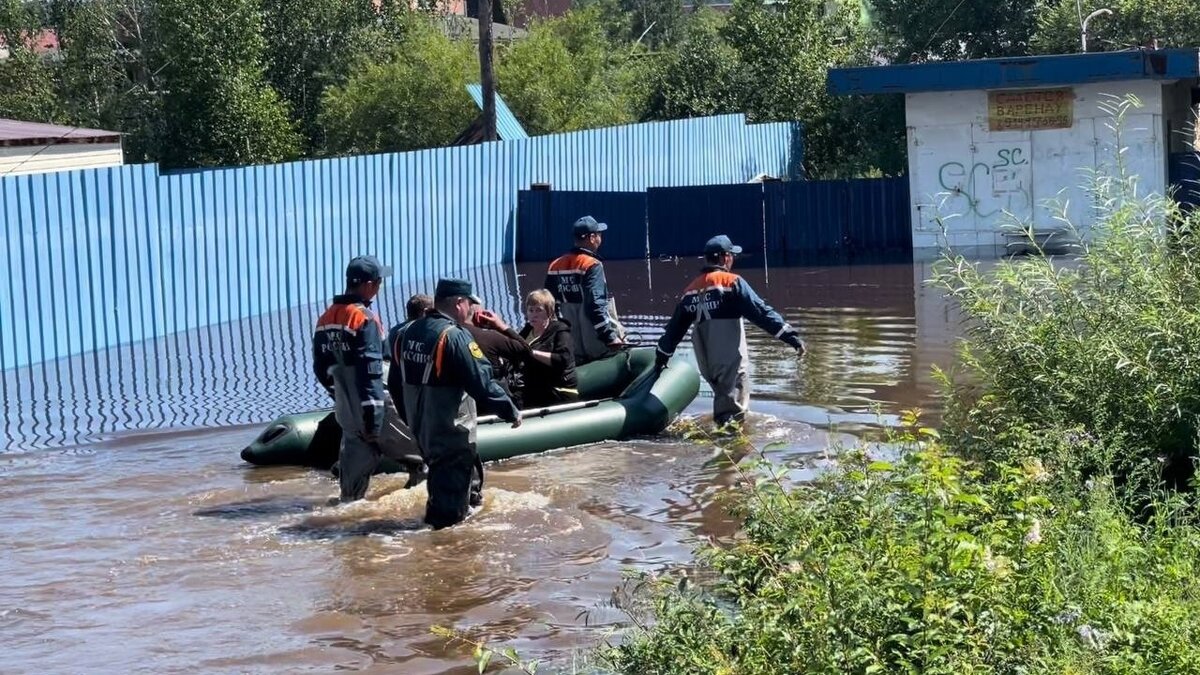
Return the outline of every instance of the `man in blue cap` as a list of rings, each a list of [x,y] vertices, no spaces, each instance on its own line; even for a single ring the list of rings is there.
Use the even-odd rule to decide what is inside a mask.
[[[363,499],[382,455],[387,454],[409,465],[419,464],[419,452],[407,430],[399,428],[394,419],[389,422],[387,441],[383,439],[389,407],[383,383],[383,329],[379,319],[369,306],[380,291],[384,279],[393,273],[374,256],[358,256],[347,265],[345,293],[336,296],[318,320],[312,341],[313,371],[319,382],[334,399],[334,416],[341,429],[338,469],[341,503]]]
[[[402,328],[395,339],[392,369],[399,369],[399,378],[389,378],[389,390],[423,452],[428,469],[427,483],[428,493],[425,522],[436,529],[452,526],[466,518],[471,507],[482,503],[483,469],[476,450],[476,427],[477,405],[518,427],[521,423],[520,413],[510,398],[493,378],[490,364],[478,345],[464,327],[481,303],[474,295],[471,282],[459,279],[440,279],[436,287],[433,311]]]
[[[574,249],[550,263],[544,286],[554,297],[561,317],[570,325],[576,365],[600,358],[619,349],[624,343],[624,329],[618,320],[615,303],[608,289],[602,262],[596,253],[602,242],[602,234],[607,228],[607,224],[598,222],[592,216],[585,216],[573,223]]]
[[[759,297],[744,279],[731,271],[735,257],[743,251],[724,234],[709,239],[704,248],[706,264],[699,275],[686,289],[657,345],[656,366],[661,371],[693,322],[692,339],[699,370],[712,388],[714,395],[713,407],[714,421],[718,426],[743,421],[749,404],[748,353],[743,317],[802,354],[805,348],[797,331]]]

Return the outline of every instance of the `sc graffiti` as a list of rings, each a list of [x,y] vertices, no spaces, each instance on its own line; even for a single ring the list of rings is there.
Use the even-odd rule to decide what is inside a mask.
[[[1001,148],[996,153],[996,159],[991,164],[975,162],[968,171],[965,163],[954,161],[944,163],[939,169],[939,183],[942,189],[955,195],[964,197],[971,212],[979,218],[990,218],[1006,210],[1014,214],[1032,205],[1031,187],[1029,183],[1029,161],[1022,147]],[[996,202],[995,208],[987,210],[982,202],[984,197]],[[990,193],[986,188],[987,182],[992,183]],[[985,190],[979,189],[981,180]]]

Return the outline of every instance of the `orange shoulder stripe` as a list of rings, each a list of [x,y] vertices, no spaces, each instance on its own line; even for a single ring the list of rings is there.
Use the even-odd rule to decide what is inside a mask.
[[[559,257],[552,262],[549,267],[549,271],[556,271],[577,269],[580,270],[586,270],[598,263],[597,259],[591,256],[577,253],[571,253]]]
[[[321,316],[318,321],[317,326],[334,325],[343,325],[355,331],[361,329],[368,319],[363,309],[356,305],[339,305],[331,305]]]
[[[434,351],[434,371],[440,378],[444,359],[445,347],[447,340],[448,330],[443,330],[436,343]]]
[[[714,287],[727,288],[732,288],[736,283],[740,277],[736,274],[730,272],[720,271],[711,271],[700,275],[689,284],[685,290],[685,294],[695,292]]]

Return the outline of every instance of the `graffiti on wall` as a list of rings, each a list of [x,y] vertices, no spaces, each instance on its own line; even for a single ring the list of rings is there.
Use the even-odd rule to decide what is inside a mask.
[[[938,170],[939,185],[949,196],[945,206],[986,220],[1006,212],[1016,215],[1028,214],[1032,206],[1032,168],[1028,146],[1015,145],[987,144],[987,151],[974,153],[977,159],[965,162],[951,161],[943,163]]]

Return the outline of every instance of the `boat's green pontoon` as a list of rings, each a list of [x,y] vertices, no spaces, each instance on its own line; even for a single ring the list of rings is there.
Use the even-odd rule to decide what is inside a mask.
[[[576,445],[657,433],[663,430],[699,393],[699,376],[694,366],[676,358],[660,373],[654,374],[654,348],[641,347],[626,350],[577,368],[581,402],[525,411],[522,426],[515,428],[493,416],[481,417],[478,424],[477,447],[481,460],[486,462]],[[337,461],[341,432],[330,409],[282,416],[273,422],[248,446],[241,451],[242,459],[255,465],[297,465],[328,470]],[[378,469],[383,474],[404,471],[398,462],[386,458]]]

